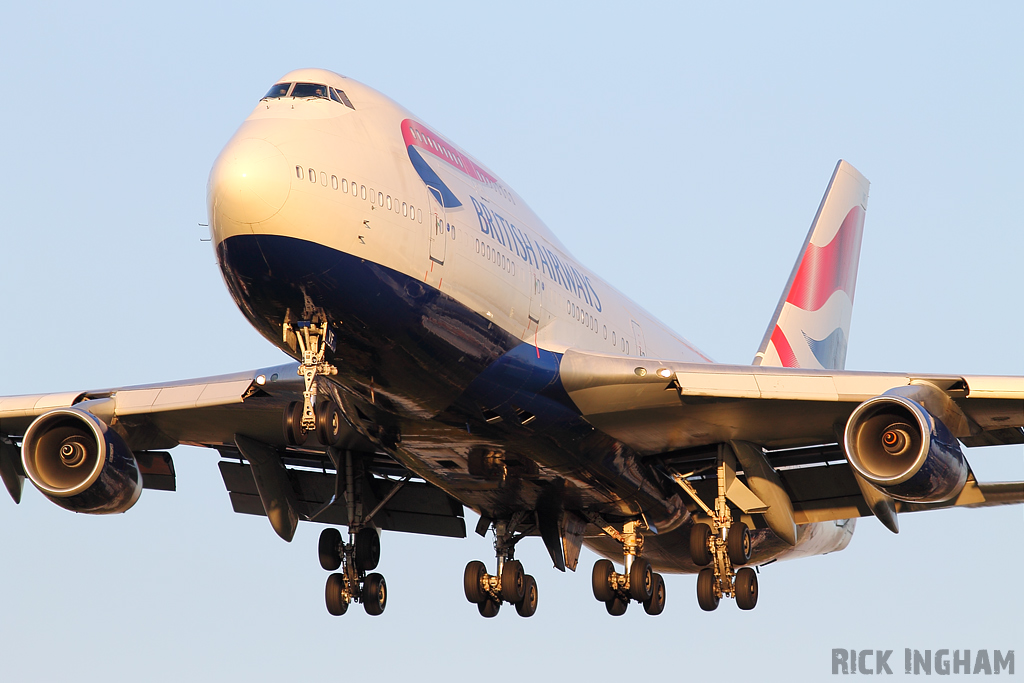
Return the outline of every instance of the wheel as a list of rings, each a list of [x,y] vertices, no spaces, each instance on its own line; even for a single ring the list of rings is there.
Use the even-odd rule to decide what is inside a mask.
[[[364,580],[362,595],[362,601],[366,613],[372,616],[377,616],[383,613],[386,607],[387,599],[387,592],[386,583],[384,577],[376,572],[368,575]]]
[[[614,571],[614,567],[611,561],[605,559],[601,559],[596,562],[593,568],[592,577],[592,587],[594,596],[598,601],[607,603],[615,596],[615,592],[611,586],[610,581]]]
[[[525,592],[525,575],[521,562],[514,560],[509,560],[504,563],[501,574],[500,581],[501,585],[500,592],[503,600],[510,603],[518,603],[523,599]]]
[[[626,613],[628,605],[628,599],[616,594],[613,598],[605,603],[607,611],[611,616],[620,616]]]
[[[467,600],[472,603],[476,604],[480,604],[488,597],[482,587],[482,581],[486,573],[485,565],[479,561],[472,561],[467,564],[464,574],[464,589]]]
[[[303,402],[299,401],[292,401],[283,413],[283,426],[286,442],[291,445],[300,446],[306,441],[306,435],[301,426],[303,414]]]
[[[498,614],[500,607],[500,603],[488,597],[478,604],[478,610],[481,615],[487,618],[492,618]]]
[[[362,529],[356,534],[355,543],[355,563],[357,568],[360,572],[373,570],[378,566],[381,550],[380,539],[377,530],[373,528],[368,527]]]
[[[652,597],[653,583],[653,571],[649,561],[640,556],[634,558],[630,571],[630,586],[629,591],[631,596],[637,601],[642,603],[647,601]]]
[[[324,570],[331,571],[337,570],[341,565],[342,560],[341,553],[339,549],[342,542],[342,537],[340,531],[335,528],[325,528],[320,535],[318,543],[318,553],[321,566]]]
[[[339,444],[344,434],[343,428],[344,424],[342,415],[337,405],[333,401],[325,400],[315,405],[316,429],[316,435],[321,444],[325,446],[335,446]]]
[[[536,612],[538,601],[538,594],[537,585],[534,577],[530,575],[526,575],[524,582],[524,595],[523,599],[515,604],[516,610],[519,615],[523,617],[532,617]]]
[[[655,616],[661,614],[665,608],[666,596],[665,582],[661,574],[655,573],[653,582],[651,598],[643,603],[645,612],[650,615]]]
[[[708,524],[698,523],[691,528],[689,549],[692,561],[698,566],[706,566],[711,563],[713,559],[710,547],[710,543],[712,532],[711,528]]]
[[[751,550],[751,546],[749,530],[745,524],[741,522],[737,522],[731,526],[727,540],[727,550],[730,560],[733,565],[737,566],[745,564],[750,560]]]
[[[702,610],[707,611],[714,611],[719,605],[720,599],[715,590],[716,579],[713,568],[705,568],[700,571],[697,578],[697,593],[698,603]]]
[[[747,567],[741,569],[737,572],[734,584],[735,594],[737,605],[741,610],[751,610],[756,606],[758,597],[758,584],[757,575],[754,569]]]
[[[346,613],[349,605],[349,601],[344,593],[345,582],[343,574],[334,573],[330,575],[327,580],[325,590],[325,600],[327,609],[330,614],[334,616],[340,616]]]

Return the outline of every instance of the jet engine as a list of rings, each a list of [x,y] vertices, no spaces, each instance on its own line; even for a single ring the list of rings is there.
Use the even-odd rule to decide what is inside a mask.
[[[49,499],[67,510],[90,514],[105,514],[125,512],[138,500],[142,489],[142,476],[134,456],[122,438],[104,422],[90,413],[76,408],[59,408],[41,415],[27,428],[22,445],[22,462],[26,476]]]
[[[946,501],[958,495],[967,480],[969,468],[958,441],[944,424],[918,403],[900,395],[887,394],[867,400],[855,409],[845,427],[844,444],[850,465],[869,483],[891,498],[903,501],[928,503]]]

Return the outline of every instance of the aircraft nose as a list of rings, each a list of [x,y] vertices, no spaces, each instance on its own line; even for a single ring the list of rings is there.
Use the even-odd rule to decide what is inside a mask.
[[[211,171],[208,187],[208,199],[211,222],[216,227],[222,217],[241,224],[259,223],[272,217],[284,206],[290,191],[290,170],[288,161],[279,148],[264,139],[248,137],[231,141],[220,154]]]

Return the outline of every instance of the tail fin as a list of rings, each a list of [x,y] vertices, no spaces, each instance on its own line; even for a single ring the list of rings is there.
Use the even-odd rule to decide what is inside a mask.
[[[841,159],[836,167],[786,287],[753,361],[754,365],[827,369],[843,369],[845,364],[869,183],[854,167]]]

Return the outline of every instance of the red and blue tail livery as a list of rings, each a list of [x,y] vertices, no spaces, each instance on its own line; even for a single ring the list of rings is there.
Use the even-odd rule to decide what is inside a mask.
[[[755,365],[801,368],[843,369],[845,364],[868,193],[869,183],[852,165],[841,160],[837,165],[785,290],[754,361]]]

